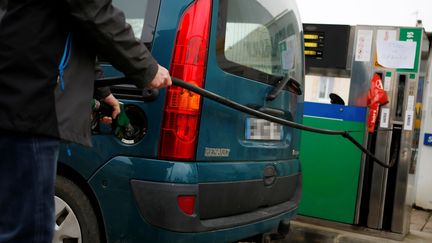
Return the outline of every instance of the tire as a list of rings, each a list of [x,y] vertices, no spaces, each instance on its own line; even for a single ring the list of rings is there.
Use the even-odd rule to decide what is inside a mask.
[[[55,225],[53,243],[100,243],[101,241],[99,226],[96,215],[87,196],[84,193],[77,185],[70,180],[57,175],[55,187]]]

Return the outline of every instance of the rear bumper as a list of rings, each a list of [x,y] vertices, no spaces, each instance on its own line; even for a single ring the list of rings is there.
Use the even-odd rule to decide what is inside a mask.
[[[235,185],[259,180],[262,186],[264,169],[269,162],[205,163],[176,162],[120,156],[114,158],[98,169],[91,177],[88,182],[94,192],[101,211],[107,242],[151,242],[184,243],[197,242],[213,243],[232,242],[258,234],[265,233],[277,228],[281,221],[291,220],[297,213],[297,202],[301,189],[301,184],[291,186],[297,188],[295,196],[290,199],[295,205],[292,210],[284,211],[288,208],[273,212],[270,207],[263,205],[259,208],[247,212],[230,214],[225,217],[220,216],[203,218],[199,215],[186,216],[176,207],[177,195],[182,194],[198,193],[195,211],[198,215],[201,200],[200,185],[222,184],[231,183]],[[284,160],[272,162],[278,170],[278,178],[296,175],[301,183],[300,165],[298,160]],[[229,192],[230,196],[237,190],[225,190],[215,187],[213,193],[220,193]],[[237,189],[251,193],[255,193],[256,189]],[[211,199],[217,202],[222,202],[222,196]],[[276,210],[280,203],[272,204]],[[162,185],[162,187],[151,189],[156,185]],[[260,217],[247,217],[250,215],[260,215]],[[277,179],[273,186],[279,183]]]
[[[301,189],[301,183],[293,183],[290,187],[295,187],[289,200],[285,200],[282,202],[265,207],[258,207],[254,210],[238,214],[230,214],[227,216],[203,219],[199,214],[200,202],[208,202],[208,198],[200,200],[199,196],[206,195],[200,193],[200,184],[182,184],[154,182],[139,180],[131,180],[131,185],[135,199],[141,214],[146,221],[150,224],[170,231],[188,233],[206,232],[225,229],[250,224],[272,218],[278,217],[282,217],[287,214],[294,214],[297,208]],[[179,208],[177,204],[177,197],[180,195],[197,195],[197,201],[193,215],[185,215]],[[299,181],[301,178],[300,174],[296,174],[287,179],[287,183],[293,180]],[[244,207],[245,205],[238,204],[231,207]],[[216,202],[211,205],[212,208],[219,204]]]

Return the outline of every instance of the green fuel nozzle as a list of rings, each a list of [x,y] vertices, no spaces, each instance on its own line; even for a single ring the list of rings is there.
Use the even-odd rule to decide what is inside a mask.
[[[139,129],[135,129],[133,125],[131,124],[129,119],[126,113],[124,104],[120,102],[120,112],[117,117],[113,121],[114,135],[123,141],[134,141],[136,137],[138,137],[139,133]],[[96,99],[92,99],[91,106],[92,104],[93,118],[92,124],[96,123],[102,118],[106,116],[111,117],[113,110],[111,106],[103,102],[101,102]]]

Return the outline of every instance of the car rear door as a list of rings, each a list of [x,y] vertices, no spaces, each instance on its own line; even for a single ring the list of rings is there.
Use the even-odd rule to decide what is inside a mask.
[[[236,0],[232,1],[222,0],[215,3],[213,11],[213,21],[205,85],[206,89],[239,103],[272,115],[296,122],[301,121],[303,96],[290,91],[288,84],[274,100],[267,99],[267,95],[271,92],[282,78],[287,76],[298,82],[303,89],[303,73],[302,29],[297,11],[292,1],[273,0],[269,1],[255,0]],[[200,124],[199,139],[196,156],[198,161],[267,161],[296,158],[298,154],[298,131],[273,123],[253,117],[206,99],[204,99]]]
[[[291,210],[296,207],[301,189],[301,178],[299,156],[300,131],[288,127],[284,127],[243,113],[210,100],[203,99],[196,155],[199,185],[200,218],[204,220],[255,212],[263,210],[262,218]],[[266,113],[292,121],[301,122],[303,110],[303,95],[288,85],[273,99],[268,98],[269,93],[273,91],[279,82],[287,77],[303,90],[304,66],[302,28],[294,1],[278,0],[221,0],[213,2],[213,12],[205,82],[206,89],[239,103]]]

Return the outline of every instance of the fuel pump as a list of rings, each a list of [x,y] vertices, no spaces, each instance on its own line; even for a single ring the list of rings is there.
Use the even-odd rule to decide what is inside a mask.
[[[416,129],[420,120],[415,108],[421,106],[422,98],[422,69],[429,52],[429,42],[422,28],[408,28],[393,26],[359,26],[304,24],[304,29],[306,68],[306,85],[304,111],[304,124],[331,129],[362,130],[362,134],[357,134],[357,140],[367,148],[375,157],[384,162],[385,166],[380,165],[370,156],[361,155],[356,151],[349,151],[350,147],[342,139],[326,138],[309,133],[302,133],[301,161],[305,172],[303,177],[304,193],[299,209],[299,214],[305,216],[305,220],[325,220],[365,227],[397,237],[404,236],[409,232],[410,209],[413,203],[415,168],[419,133]],[[327,102],[326,97],[331,93],[337,93],[347,102]],[[336,153],[340,154],[338,158],[334,158]],[[327,183],[315,183],[323,180]],[[330,98],[334,101],[334,94]]]
[[[369,107],[367,143],[368,150],[374,153],[376,157],[394,164],[391,168],[385,168],[378,166],[367,158],[363,158],[362,177],[360,181],[355,223],[373,229],[390,232],[403,236],[409,232],[410,209],[413,203],[413,196],[415,171],[410,169],[415,161],[415,152],[417,148],[414,123],[416,119],[415,109],[416,103],[421,103],[421,79],[422,59],[427,56],[429,43],[422,28],[410,28],[383,26],[357,26],[353,29],[355,33],[350,96],[352,105]],[[367,77],[373,77],[371,83]],[[364,95],[367,91],[369,96]],[[378,80],[382,82],[373,82]]]

